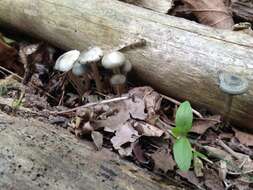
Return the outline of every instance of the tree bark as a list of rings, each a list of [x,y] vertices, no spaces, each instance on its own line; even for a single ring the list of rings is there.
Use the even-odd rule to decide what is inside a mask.
[[[38,121],[12,117],[0,112],[0,180],[0,189],[5,190],[42,190],[46,189],[55,190],[116,190],[142,189],[149,190],[177,190],[184,189],[171,185],[166,185],[162,181],[161,177],[156,176],[150,172],[142,170],[131,163],[122,160],[115,154],[106,149],[97,152],[91,143],[79,140],[65,130],[61,128],[54,127]]]
[[[248,79],[250,88],[246,94],[234,97],[230,117],[239,127],[253,129],[253,38],[248,35],[222,30],[215,29],[208,27],[189,21],[183,19],[161,14],[115,0],[82,0],[78,1],[66,0],[62,1],[52,0],[0,0],[0,24],[4,26],[11,26],[30,34],[44,39],[61,48],[70,49],[76,48],[81,50],[86,49],[91,46],[99,46],[107,50],[134,39],[142,38],[147,41],[147,47],[131,50],[126,53],[127,56],[133,64],[135,76],[144,81],[163,93],[177,98],[190,100],[195,106],[205,107],[216,113],[224,113],[224,104],[225,96],[219,88],[218,79],[218,73],[221,71],[226,71],[241,75]]]

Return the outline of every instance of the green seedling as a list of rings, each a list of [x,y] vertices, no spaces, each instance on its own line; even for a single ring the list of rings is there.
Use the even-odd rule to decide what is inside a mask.
[[[19,109],[22,105],[22,101],[24,97],[24,96],[25,95],[23,91],[18,99],[14,99],[12,103],[12,107],[14,110]]]
[[[193,152],[195,156],[199,156],[200,158],[205,155],[203,155],[193,150],[190,142],[187,136],[190,131],[192,127],[193,119],[193,114],[191,106],[189,102],[187,101],[186,101],[181,104],[180,105],[176,113],[176,119],[175,121],[176,127],[172,129],[172,133],[175,138],[176,138],[175,142],[173,146],[173,150],[174,158],[180,170],[184,171],[188,171],[190,169],[193,157]]]
[[[7,94],[8,93],[8,89],[7,86],[3,85],[0,85],[0,96],[3,96]]]

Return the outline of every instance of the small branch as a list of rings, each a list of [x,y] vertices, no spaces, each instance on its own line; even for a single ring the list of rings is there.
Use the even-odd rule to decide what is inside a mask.
[[[218,145],[220,145],[223,149],[229,153],[235,158],[239,160],[240,160],[243,158],[240,156],[233,150],[222,141],[223,140],[218,139],[217,141]]]
[[[180,105],[182,103],[170,97],[168,97],[164,95],[161,94],[162,98],[163,98],[177,105]],[[200,113],[194,109],[192,109],[193,113],[200,118],[204,119],[202,118],[204,118],[201,113]]]
[[[122,101],[128,99],[132,98],[129,96],[125,96],[127,97],[119,97],[111,99],[104,100],[99,102],[90,103],[80,106],[70,109],[62,111],[53,111],[49,112],[50,114],[57,115],[63,114],[75,111],[81,108],[85,108],[92,107],[97,105],[106,104],[114,102]]]

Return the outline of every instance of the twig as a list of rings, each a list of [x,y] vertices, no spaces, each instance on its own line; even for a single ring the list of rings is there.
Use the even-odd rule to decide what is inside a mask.
[[[196,118],[196,120],[205,121],[209,121],[218,122],[222,122],[220,120],[208,118]]]
[[[130,96],[125,96],[127,97],[119,97],[111,99],[109,99],[97,102],[90,103],[80,106],[70,109],[69,109],[62,111],[54,111],[48,112],[51,114],[57,115],[71,112],[75,111],[81,108],[86,108],[91,107],[102,104],[106,104],[114,102],[116,102],[124,100],[131,98]]]
[[[240,160],[243,158],[240,156],[233,150],[228,146],[220,139],[217,140],[218,145],[220,145],[223,149],[229,153],[234,157],[239,160]]]
[[[182,103],[170,97],[164,96],[166,95],[161,94],[162,97],[167,100],[177,105],[180,105]],[[205,118],[201,115],[203,114],[201,114],[197,111],[194,109],[192,109],[193,113],[200,118],[203,118],[201,119]]]

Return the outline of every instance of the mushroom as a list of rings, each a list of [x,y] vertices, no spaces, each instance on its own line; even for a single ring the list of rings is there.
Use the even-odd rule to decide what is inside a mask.
[[[125,85],[124,85],[126,81],[126,76],[125,76],[121,74],[116,74],[112,76],[110,80],[110,83],[113,87],[117,94],[117,95],[121,95],[124,91],[125,89]]]
[[[224,119],[226,127],[229,123],[229,115],[231,111],[231,107],[233,98],[235,95],[240,95],[245,93],[248,89],[248,81],[245,79],[237,75],[223,72],[219,74],[219,86],[222,92],[223,92],[226,94],[225,107],[225,115]]]
[[[121,73],[125,75],[126,77],[127,73],[129,73],[132,69],[132,65],[130,61],[128,60],[127,60],[124,65],[123,65],[121,69]]]
[[[120,67],[124,65],[126,61],[126,58],[124,54],[118,51],[114,51],[112,52],[107,54],[103,57],[102,62],[102,66],[107,69],[111,69],[112,70],[114,74],[120,74]]]
[[[81,53],[77,50],[73,50],[69,51],[60,56],[56,61],[54,68],[54,69],[59,71],[66,72],[71,70],[75,62],[78,58],[80,54]]]
[[[100,79],[100,74],[98,69],[97,64],[101,59],[103,57],[103,53],[102,49],[98,47],[95,47],[90,49],[86,52],[82,52],[77,60],[79,64],[86,65],[90,65],[93,75],[96,85],[98,91],[102,92],[103,91],[103,87],[102,83]]]
[[[86,65],[80,64],[79,62],[75,62],[72,68],[72,73],[76,76],[81,76],[85,74],[86,72],[87,74],[88,69]]]

